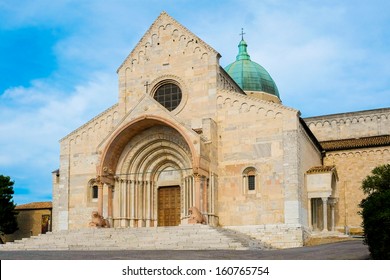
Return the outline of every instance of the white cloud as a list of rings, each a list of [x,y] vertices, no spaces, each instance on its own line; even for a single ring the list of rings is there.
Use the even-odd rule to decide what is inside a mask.
[[[58,140],[66,134],[97,114],[116,102],[117,90],[115,76],[104,73],[94,73],[89,79],[81,84],[76,86],[73,92],[66,93],[52,87],[49,81],[37,81],[29,88],[20,87],[7,90],[5,94],[1,98],[2,102],[0,116],[2,120],[0,127],[0,131],[3,135],[7,135],[7,138],[1,138],[1,149],[8,144],[18,149],[12,149],[13,153],[16,151],[21,154],[16,158],[11,155],[9,150],[2,150],[1,155],[10,154],[10,159],[17,162],[32,158],[39,154],[44,154],[46,149],[58,145]]]
[[[25,202],[27,197],[39,197],[45,194],[51,194],[51,172],[59,166],[59,140],[76,128],[116,102],[117,92],[117,84],[114,76],[104,73],[93,73],[88,80],[81,84],[76,86],[73,92],[68,93],[52,88],[50,81],[36,81],[31,88],[21,88],[9,89],[5,95],[1,97],[0,114],[0,135],[6,136],[0,138],[0,167],[1,173],[11,176],[16,182],[15,187],[31,188],[31,194],[26,196],[25,194],[15,195],[15,200]]]

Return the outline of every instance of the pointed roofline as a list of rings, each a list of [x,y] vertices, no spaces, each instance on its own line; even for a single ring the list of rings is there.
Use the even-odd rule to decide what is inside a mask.
[[[164,11],[162,11],[158,17],[155,20],[144,34],[130,53],[124,60],[120,66],[118,67],[117,72],[117,74],[138,47],[144,40],[154,27],[161,18],[166,17],[181,28],[197,39],[200,44],[201,44],[207,49],[214,53],[219,57],[221,57],[221,55],[213,48],[188,29]]]

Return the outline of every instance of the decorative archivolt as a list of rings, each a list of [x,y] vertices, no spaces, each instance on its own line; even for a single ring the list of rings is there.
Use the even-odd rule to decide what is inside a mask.
[[[188,91],[188,88],[184,80],[182,79],[178,76],[170,74],[166,74],[164,75],[159,76],[150,83],[151,87],[151,89],[150,93],[151,93],[158,87],[159,87],[161,82],[164,83],[169,80],[179,85],[183,93]]]
[[[146,131],[134,137],[128,144],[122,153],[115,174],[121,178],[133,180],[144,181],[153,180],[153,177],[161,170],[161,166],[169,165],[178,169],[182,172],[189,172],[191,166],[192,160],[190,149],[184,139],[175,131],[166,127],[160,127]]]
[[[187,161],[188,165],[191,162],[186,160],[190,160],[189,152],[187,151],[181,146],[166,139],[156,139],[152,141],[142,141],[138,147],[131,147],[131,150],[126,153],[124,157],[123,164],[120,172],[124,172],[126,174],[134,173],[135,174],[139,174],[145,171],[145,167],[148,163],[167,158],[168,156],[177,158],[180,163],[184,166]]]

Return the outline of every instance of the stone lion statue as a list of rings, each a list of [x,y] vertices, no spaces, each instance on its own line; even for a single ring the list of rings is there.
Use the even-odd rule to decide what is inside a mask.
[[[110,227],[108,221],[101,216],[97,211],[93,211],[91,215],[92,220],[89,224],[89,227],[96,227],[101,228],[101,227],[105,228],[109,228]]]
[[[189,207],[189,212],[190,216],[188,222],[190,224],[206,224],[206,222],[203,216],[200,212],[196,207],[191,207],[190,209]]]

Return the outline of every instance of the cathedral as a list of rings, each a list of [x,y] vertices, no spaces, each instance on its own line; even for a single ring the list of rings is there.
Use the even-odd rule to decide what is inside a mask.
[[[117,70],[119,82],[118,102],[60,140],[60,168],[53,173],[53,231],[78,229],[88,227],[92,212],[96,212],[107,220],[111,228],[184,226],[191,223],[194,209],[203,217],[200,222],[241,232],[280,248],[302,246],[305,238],[314,234],[357,234],[361,232],[361,221],[358,204],[364,196],[360,188],[361,182],[375,166],[390,162],[390,108],[379,109],[306,118],[301,118],[299,110],[284,105],[276,84],[265,68],[251,60],[244,37],[239,43],[236,60],[224,68],[219,65],[220,54],[209,45],[163,11],[159,16]]]

